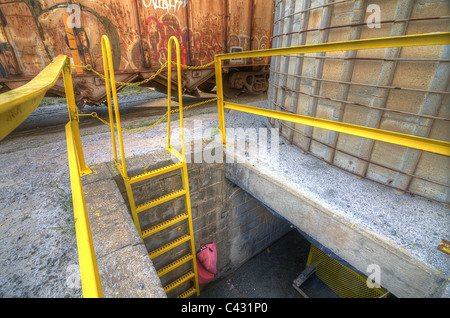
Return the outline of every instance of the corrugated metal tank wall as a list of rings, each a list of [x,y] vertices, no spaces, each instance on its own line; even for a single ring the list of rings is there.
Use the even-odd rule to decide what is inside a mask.
[[[283,56],[272,58],[268,100],[272,109],[425,137],[450,142],[450,112],[449,79],[450,45],[378,49]],[[377,1],[351,0],[275,0],[275,14],[272,47],[276,48],[319,43],[449,31],[450,2],[435,0],[383,0]],[[450,163],[449,157],[317,128],[272,119],[272,125],[279,128],[281,135],[305,152],[358,176],[372,180],[401,191],[419,195],[443,202],[449,203]],[[378,28],[370,28],[367,23],[376,12],[371,10],[370,4],[378,5],[381,23]]]

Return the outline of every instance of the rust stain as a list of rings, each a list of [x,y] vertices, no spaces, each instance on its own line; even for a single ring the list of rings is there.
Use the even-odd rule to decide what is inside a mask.
[[[35,76],[59,54],[65,54],[72,57],[75,65],[91,65],[101,73],[103,66],[101,48],[101,37],[104,33],[109,37],[112,47],[115,72],[124,74],[125,78],[135,78],[142,73],[149,74],[159,69],[167,58],[167,44],[170,36],[176,36],[180,43],[183,64],[197,66],[212,62],[215,54],[226,52],[232,46],[240,46],[245,50],[265,48],[269,45],[273,19],[273,4],[269,5],[264,1],[253,1],[251,6],[247,0],[224,0],[218,1],[200,0],[110,0],[65,2],[37,0],[19,0],[21,1],[0,3],[0,83],[11,89],[23,85]],[[86,100],[88,104],[95,105],[101,103],[105,95],[104,87],[96,85],[95,75],[76,67],[74,78],[75,91],[81,94],[86,94],[86,87],[91,87],[91,95],[78,97]],[[256,64],[267,65],[267,59],[253,59],[234,66],[255,65],[254,71],[260,71]],[[212,77],[211,72],[202,72],[202,77],[198,85]],[[69,27],[67,22],[74,20],[74,14],[79,14],[78,25]],[[64,96],[64,89],[53,88],[49,93]],[[193,72],[185,70],[186,78],[193,78]]]

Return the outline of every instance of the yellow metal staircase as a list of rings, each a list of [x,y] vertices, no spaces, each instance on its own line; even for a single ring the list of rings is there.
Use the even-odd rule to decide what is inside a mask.
[[[180,161],[180,162],[130,178],[124,179],[131,210],[135,224],[143,240],[172,226],[181,222],[187,222],[188,233],[154,250],[149,253],[150,258],[153,259],[163,254],[184,243],[189,242],[190,246],[190,253],[183,256],[157,271],[159,277],[164,275],[186,263],[192,260],[192,270],[164,287],[166,294],[190,279],[194,279],[194,286],[182,294],[178,297],[187,297],[195,293],[199,294],[199,289],[196,265],[194,235],[193,230],[187,167],[186,161]],[[178,169],[181,170],[182,183],[183,187],[182,189],[163,196],[137,206],[135,204],[131,185]],[[142,230],[139,222],[138,214],[171,200],[184,196],[185,207],[184,212],[162,222],[149,228]],[[169,151],[176,152],[173,148]]]
[[[124,179],[131,210],[135,224],[143,240],[180,222],[187,222],[188,233],[150,252],[149,255],[152,260],[157,257],[188,241],[190,245],[190,253],[183,256],[157,271],[159,277],[164,275],[186,263],[192,260],[192,270],[164,287],[166,293],[168,293],[187,281],[193,278],[194,282],[194,286],[177,297],[188,297],[195,293],[199,294],[198,278],[197,273],[195,251],[195,247],[190,200],[188,176],[187,165],[185,160],[177,163],[127,179]],[[181,175],[183,188],[179,190],[139,205],[135,205],[131,184],[146,180],[178,169],[181,169]],[[175,216],[149,228],[142,230],[139,221],[138,214],[171,200],[184,196],[185,207],[184,212]],[[170,148],[170,152],[176,152],[174,148]]]
[[[110,82],[115,83],[109,39],[103,35],[102,44],[106,88],[114,156],[114,161],[124,180],[133,220],[142,240],[146,239],[155,234],[183,221],[187,223],[187,234],[180,237],[150,252],[149,257],[153,259],[184,243],[189,242],[190,248],[190,253],[174,260],[168,265],[156,271],[160,277],[188,262],[192,261],[192,269],[164,287],[167,294],[191,279],[194,285],[177,297],[184,298],[195,294],[199,295],[199,288],[193,227],[187,166],[184,149],[183,116],[180,51],[179,44],[175,37],[171,37],[169,41],[168,62],[168,138],[167,150],[179,161],[171,165],[135,176],[129,177],[127,172],[124,151],[118,104],[115,84],[110,86]],[[179,169],[181,169],[182,189],[136,206],[133,192],[132,185]],[[177,52],[177,66],[180,122],[181,130],[181,153],[170,145],[171,86],[171,69],[172,59],[171,54],[172,42],[174,42]],[[184,212],[142,231],[138,214],[183,195],[185,205]],[[121,157],[121,161],[118,160],[115,137],[115,127],[118,135]],[[111,91],[114,103],[114,118],[111,103]],[[115,116],[116,125],[113,124]]]

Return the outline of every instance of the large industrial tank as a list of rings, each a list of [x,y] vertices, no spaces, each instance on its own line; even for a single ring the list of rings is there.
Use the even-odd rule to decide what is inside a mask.
[[[92,65],[94,69],[103,72],[101,36],[106,34],[111,42],[116,80],[123,82],[136,82],[152,76],[166,61],[168,39],[174,35],[180,43],[183,64],[191,66],[205,65],[214,60],[214,54],[269,48],[273,20],[273,2],[265,0],[73,0],[24,0],[10,1],[0,0],[0,92],[22,86],[41,71],[59,54],[69,55],[75,65]],[[224,65],[225,87],[227,94],[236,95],[244,88],[251,91],[267,91],[268,59],[245,59]],[[79,67],[74,70],[73,80],[77,104],[81,109],[84,104],[97,105],[104,101],[106,96],[103,79]],[[214,87],[214,66],[199,70],[183,69],[183,94],[198,95],[197,88],[206,92]],[[165,90],[167,80],[164,72],[153,81],[146,85]],[[58,96],[64,96],[64,87],[62,78],[48,93]]]
[[[450,46],[432,46],[377,49],[272,57],[268,99],[272,109],[425,137],[450,142],[450,111],[449,78]],[[275,15],[272,47],[276,48],[319,43],[449,31],[450,1],[443,0],[275,0]],[[281,135],[305,152],[362,178],[366,178],[411,195],[418,195],[445,203],[449,203],[450,157],[326,130],[272,119],[272,125],[280,128]]]

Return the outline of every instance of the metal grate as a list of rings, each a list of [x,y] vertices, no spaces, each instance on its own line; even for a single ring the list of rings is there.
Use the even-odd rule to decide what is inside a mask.
[[[307,266],[312,265],[316,267],[315,275],[331,289],[335,293],[342,298],[378,298],[388,294],[387,290],[383,288],[369,288],[366,283],[367,277],[363,276],[348,268],[329,256],[318,248],[311,244],[310,252],[308,257]]]

